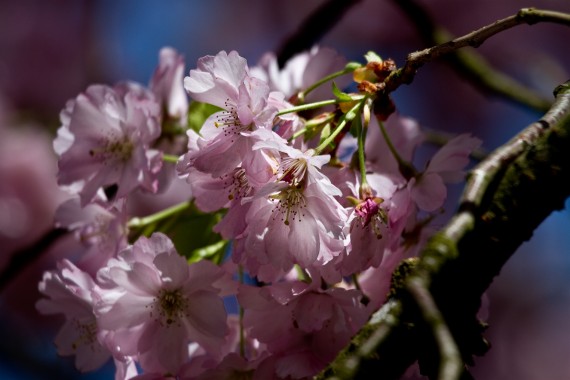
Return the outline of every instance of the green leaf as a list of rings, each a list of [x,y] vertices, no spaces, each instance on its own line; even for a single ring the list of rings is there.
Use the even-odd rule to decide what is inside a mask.
[[[210,245],[193,250],[188,257],[188,262],[191,263],[199,261],[205,259],[209,260],[217,264],[221,263],[224,257],[226,249],[229,243],[229,242],[225,240],[221,240],[217,242]]]
[[[339,101],[344,102],[352,101],[353,99],[350,95],[341,91],[337,86],[333,80],[332,85],[332,90],[334,95]]]
[[[346,120],[351,123],[349,131],[350,134],[355,137],[358,138],[358,132],[361,127],[362,129],[361,122],[362,124],[361,115],[361,107],[358,111],[358,113],[354,111],[354,109],[351,110],[345,114]]]
[[[199,132],[207,118],[217,111],[223,110],[216,106],[210,104],[198,102],[195,101],[190,104],[187,118],[188,128],[193,130]]]
[[[167,219],[157,225],[155,231],[159,231],[168,235],[172,240],[179,254],[188,258],[193,258],[197,251],[219,243],[223,240],[221,236],[213,231],[213,227],[220,221],[223,216],[223,212],[210,213],[206,213],[199,211],[193,203],[189,208],[175,215],[174,217]],[[207,251],[213,255],[211,249]],[[198,254],[204,254],[204,252]]]

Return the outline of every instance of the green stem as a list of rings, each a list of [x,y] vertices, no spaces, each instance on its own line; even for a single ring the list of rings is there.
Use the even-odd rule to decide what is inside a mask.
[[[358,155],[360,175],[361,176],[360,181],[360,197],[362,198],[363,194],[361,189],[368,186],[366,175],[365,152],[365,139],[366,135],[362,121],[359,117],[356,121],[357,125],[357,129]]]
[[[340,118],[340,122],[336,128],[329,137],[324,140],[315,150],[315,155],[319,154],[332,143],[337,136],[342,130],[346,126],[347,122],[352,121],[356,117],[367,98],[368,97],[364,97],[345,114]]]
[[[349,66],[344,68],[344,69],[337,72],[331,74],[321,79],[310,86],[303,91],[298,94],[299,99],[304,100],[307,95],[314,90],[323,84],[333,79],[343,75],[348,74],[354,71],[355,67]]]
[[[179,158],[178,156],[166,154],[163,154],[163,162],[176,163],[178,162]]]
[[[418,174],[416,170],[411,163],[401,158],[396,149],[392,143],[390,138],[386,130],[382,121],[378,120],[379,125],[383,136],[385,140],[390,151],[396,160],[398,164],[399,169],[402,175],[408,180]]]
[[[166,218],[185,210],[192,204],[192,201],[188,200],[172,206],[153,214],[147,216],[142,218],[136,217],[131,218],[127,224],[129,228],[137,228],[145,226]]]
[[[289,143],[298,137],[304,134],[308,131],[308,128],[306,127],[304,128],[303,128],[294,133],[288,140]]]
[[[313,129],[326,124],[334,120],[335,116],[335,112],[330,112],[324,118],[322,115],[316,118],[310,120],[305,123],[305,127],[299,130],[292,135],[287,141],[290,142],[300,136],[304,134]]]
[[[286,114],[295,112],[299,112],[312,109],[319,108],[324,106],[337,104],[342,101],[340,101],[336,99],[330,99],[332,100],[327,100],[323,101],[300,105],[301,106],[296,106],[279,111],[276,115],[276,116],[280,116]]]

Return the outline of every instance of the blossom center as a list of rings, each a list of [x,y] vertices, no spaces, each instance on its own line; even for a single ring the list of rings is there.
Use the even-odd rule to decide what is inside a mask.
[[[244,168],[236,168],[232,174],[228,175],[229,178],[225,181],[224,180],[224,185],[229,192],[228,197],[231,200],[236,199],[240,199],[250,194],[252,190],[252,186],[250,185]]]
[[[103,148],[99,149],[89,149],[89,155],[93,157],[101,158],[104,162],[106,164],[111,161],[114,163],[119,162],[125,163],[131,159],[134,148],[134,144],[126,136],[118,139],[113,139],[109,141],[105,144]]]
[[[236,107],[227,99],[224,104],[225,111],[220,111],[218,115],[214,124],[216,128],[223,127],[223,133],[225,137],[230,137],[233,135],[237,135],[244,131],[248,130],[249,126],[243,125],[239,117]]]
[[[272,211],[274,214],[274,218],[279,214],[281,215],[281,219],[285,225],[289,225],[291,220],[297,219],[300,223],[303,216],[304,216],[303,209],[307,207],[306,201],[304,195],[300,186],[288,186],[288,187],[270,198],[272,201],[276,201],[277,205]]]
[[[378,239],[382,238],[382,234],[380,228],[382,224],[387,224],[387,216],[385,211],[379,207],[379,204],[383,202],[383,199],[379,198],[367,198],[365,201],[359,204],[355,208],[355,212],[359,218],[361,222],[362,227],[365,228],[371,226],[375,235]]]
[[[161,289],[155,302],[155,306],[158,310],[161,324],[165,324],[169,326],[185,316],[188,302],[181,289],[169,290],[165,289]]]
[[[288,157],[283,159],[280,165],[279,169],[281,173],[279,180],[287,182],[294,186],[298,185],[302,182],[305,177],[306,172],[308,164],[306,159],[302,158],[292,158]]]
[[[95,320],[86,323],[78,320],[74,320],[75,329],[78,335],[77,339],[72,342],[71,346],[73,350],[77,350],[81,346],[90,346],[92,351],[99,347],[97,339],[97,334],[98,330],[97,325]]]

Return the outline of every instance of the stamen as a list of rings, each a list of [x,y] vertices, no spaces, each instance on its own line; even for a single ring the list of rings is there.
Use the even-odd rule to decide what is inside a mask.
[[[89,150],[88,153],[91,157],[101,159],[104,165],[115,164],[118,162],[124,163],[131,159],[134,148],[134,145],[127,136],[116,137],[116,136],[112,136],[102,143],[100,148],[94,148]]]
[[[180,319],[188,316],[186,311],[188,305],[188,301],[186,297],[180,289],[173,290],[161,289],[157,297],[153,298],[153,303],[146,306],[151,308],[150,315],[153,316],[153,310],[158,314],[156,320],[163,326],[167,327],[176,322],[180,323]]]
[[[243,131],[247,130],[249,126],[244,126],[241,122],[238,115],[236,107],[231,102],[230,104],[230,99],[227,99],[224,104],[225,111],[220,112],[214,124],[216,128],[223,127],[223,132],[225,137],[227,137],[240,134]]]
[[[278,179],[289,183],[294,186],[299,185],[304,180],[307,169],[308,164],[306,159],[302,158],[293,158],[287,157],[282,160],[279,169],[281,173]]]
[[[386,211],[378,206],[383,202],[383,198],[367,198],[366,200],[355,207],[355,212],[358,216],[361,223],[360,224],[361,228],[366,229],[371,227],[378,240],[382,238],[381,228],[382,224],[387,225],[388,221]]]
[[[236,168],[232,174],[226,175],[227,178],[224,182],[224,186],[228,191],[228,199],[231,200],[236,199],[240,199],[244,197],[249,195],[252,191],[252,186],[250,185],[244,168]]]
[[[83,323],[78,320],[74,320],[73,322],[78,333],[78,338],[72,342],[71,346],[73,350],[77,350],[81,346],[90,346],[92,351],[94,351],[98,348],[100,348],[97,339],[97,331],[98,333],[97,325],[95,320],[87,323]]]
[[[276,201],[278,202],[275,208],[271,212],[275,212],[274,219],[279,214],[281,214],[281,219],[285,225],[290,225],[290,216],[293,222],[296,218],[300,223],[304,214],[303,209],[307,207],[306,201],[300,186],[290,186],[270,198],[272,201]]]

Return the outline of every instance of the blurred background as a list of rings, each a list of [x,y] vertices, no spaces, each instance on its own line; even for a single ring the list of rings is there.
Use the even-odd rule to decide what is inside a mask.
[[[55,184],[56,162],[50,143],[59,124],[58,114],[67,101],[93,83],[111,84],[126,79],[147,84],[157,63],[159,48],[170,45],[185,55],[187,70],[194,67],[199,57],[223,50],[237,50],[253,66],[264,52],[277,49],[324,0],[234,0],[162,0],[0,0],[0,271],[5,267],[13,252],[31,244],[51,228],[54,210],[64,197]],[[479,359],[473,373],[477,379],[492,380],[570,379],[570,233],[570,212],[566,210],[553,214],[507,264],[488,292],[490,302],[488,339],[493,347],[486,356]],[[541,113],[480,91],[439,60],[423,67],[412,84],[399,89],[393,94],[399,113],[416,118],[424,127],[449,133],[469,132],[482,139],[486,150],[491,150],[505,142],[524,127],[540,117]],[[55,262],[66,255],[66,242],[64,238],[9,282],[0,293],[0,379],[110,379],[114,372],[112,364],[92,374],[81,374],[74,369],[72,359],[57,357],[52,341],[62,320],[38,315],[33,305],[38,298],[37,286],[43,270],[55,268]],[[551,100],[554,87],[570,78],[570,27],[540,24],[532,26],[520,26],[490,39],[478,51],[497,69],[507,73]],[[322,38],[320,45],[334,48],[349,59],[361,61],[364,53],[371,50],[402,65],[408,53],[426,47],[425,40],[392,0],[362,0],[352,7],[330,32]],[[570,12],[570,0],[479,0],[418,0],[440,25],[456,35],[461,35],[529,6]],[[453,212],[461,186],[456,186],[446,209]]]

